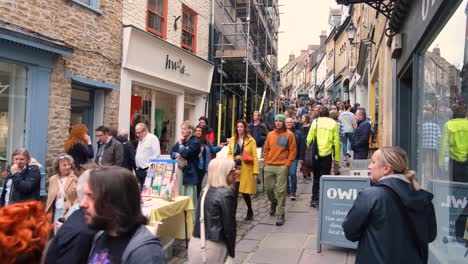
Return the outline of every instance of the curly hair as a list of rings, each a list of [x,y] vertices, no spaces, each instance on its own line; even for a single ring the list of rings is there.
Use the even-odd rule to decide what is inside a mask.
[[[39,263],[49,234],[52,229],[50,222],[50,215],[46,215],[44,205],[38,201],[30,201],[28,202],[18,203],[7,206],[0,209],[0,249],[0,258],[4,264],[30,264]]]
[[[72,167],[72,170],[75,170],[74,160],[73,157],[67,154],[61,153],[58,158],[54,159],[53,164],[53,169],[55,174],[60,174],[60,161],[65,160],[70,162]]]
[[[83,124],[76,124],[72,126],[68,139],[65,141],[64,148],[65,152],[68,152],[76,143],[85,144],[86,142],[84,135],[88,132],[88,128]]]

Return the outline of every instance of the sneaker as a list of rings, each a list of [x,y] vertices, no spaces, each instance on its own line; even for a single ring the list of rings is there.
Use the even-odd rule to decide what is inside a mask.
[[[270,211],[269,210],[270,216],[274,216],[276,212],[277,202],[278,201],[273,201],[275,202],[271,202]]]
[[[290,197],[291,201],[295,201],[296,199],[296,193],[294,192],[292,193],[291,193]]]
[[[283,225],[285,221],[285,217],[284,214],[282,215],[277,215],[276,224],[276,226],[281,226]]]

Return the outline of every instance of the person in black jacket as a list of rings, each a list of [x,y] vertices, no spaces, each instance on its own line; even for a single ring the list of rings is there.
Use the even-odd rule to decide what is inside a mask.
[[[122,166],[123,167],[133,172],[134,169],[136,169],[135,158],[135,149],[133,145],[129,140],[128,142],[128,132],[124,129],[120,129],[117,136],[114,138],[117,140],[122,144],[124,153],[124,158]]]
[[[65,141],[64,148],[66,153],[73,157],[74,163],[76,169],[80,168],[80,164],[81,165],[88,163],[88,160],[94,158],[94,152],[92,142],[90,137],[88,134],[88,128],[83,124],[76,124],[71,127],[69,138]]]
[[[421,189],[416,181],[415,172],[407,168],[408,162],[406,153],[399,147],[382,147],[374,153],[369,169],[371,173],[372,186],[360,192],[342,225],[346,238],[351,241],[359,241],[356,257],[356,263],[397,263],[401,264],[428,263],[428,244],[435,240],[437,231],[435,212],[432,202],[433,194]]]
[[[31,157],[28,151],[24,148],[17,148],[12,155],[12,165],[6,167],[7,175],[5,179],[3,189],[0,198],[0,207],[2,207],[13,203],[31,200],[40,200],[40,188],[41,176],[40,169],[41,165]]]
[[[65,263],[68,264],[78,264],[87,263],[88,258],[94,237],[98,230],[90,228],[86,223],[83,210],[79,208],[79,203],[71,207],[70,211],[76,209],[66,220],[60,227],[55,235],[48,248],[45,260],[45,264]],[[77,189],[78,201],[82,200],[84,193],[84,184],[89,180],[89,169],[78,179]]]
[[[369,140],[371,133],[371,126],[366,118],[367,116],[364,108],[359,108],[355,114],[357,123],[357,127],[353,133],[351,147],[354,152],[353,157],[354,160],[361,159],[367,159],[369,150]]]
[[[206,193],[204,204],[204,226],[205,231],[207,262],[202,262],[202,251],[200,218],[201,202],[198,202],[196,210],[196,218],[194,228],[193,235],[190,241],[188,252],[189,263],[195,264],[200,263],[225,263],[227,256],[235,258],[236,232],[236,210],[233,192],[229,186],[235,182],[235,178],[238,177],[240,172],[236,170],[235,163],[232,159],[226,158],[215,158],[209,163],[207,184],[202,194]]]

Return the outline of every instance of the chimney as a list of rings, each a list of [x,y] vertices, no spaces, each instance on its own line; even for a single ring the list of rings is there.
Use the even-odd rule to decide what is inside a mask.
[[[327,38],[327,34],[325,30],[323,30],[321,31],[320,40],[320,44],[321,46],[324,45],[325,42]]]
[[[432,51],[434,55],[439,57],[441,56],[440,49],[438,44],[436,44],[436,45],[433,49],[433,51]]]
[[[290,54],[289,57],[289,61],[287,62],[290,62],[294,60],[295,59],[295,55],[294,54]]]

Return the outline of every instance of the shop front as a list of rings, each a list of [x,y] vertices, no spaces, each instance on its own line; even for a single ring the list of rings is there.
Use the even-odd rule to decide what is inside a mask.
[[[132,26],[126,26],[123,30],[123,54],[121,78],[119,126],[130,130],[130,139],[135,142],[134,126],[140,122],[146,123],[152,134],[153,132],[160,140],[162,154],[168,154],[172,146],[180,136],[180,125],[185,120],[191,120],[196,126],[199,117],[205,115],[213,71],[213,64],[197,56],[146,32]]]
[[[55,56],[70,56],[74,50],[60,43],[48,41],[39,36],[12,26],[0,24],[0,172],[4,172],[6,166],[11,160],[11,155],[16,148],[24,147],[28,149],[33,157],[45,166],[46,159],[48,132],[48,120],[49,98],[50,79],[52,68],[52,61]]]
[[[468,80],[466,73],[468,66],[468,4],[468,0],[446,1],[414,1],[402,28],[402,54],[396,64],[397,78],[395,94],[397,110],[394,116],[394,123],[397,129],[393,144],[401,146],[409,153],[411,168],[416,168],[419,181],[423,187],[434,194],[434,204],[437,221],[437,236],[435,241],[429,245],[429,263],[468,263],[468,147],[467,90]]]

